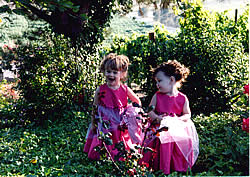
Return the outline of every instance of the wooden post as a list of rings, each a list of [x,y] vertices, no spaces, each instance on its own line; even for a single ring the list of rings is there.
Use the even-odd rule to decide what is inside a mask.
[[[149,35],[149,40],[154,41],[155,40],[154,36],[154,32],[150,32]]]
[[[237,22],[237,17],[238,11],[239,10],[235,9],[235,25]]]
[[[3,73],[4,72],[0,71],[0,81],[4,80],[3,79]]]
[[[150,52],[151,54],[148,59],[149,59],[148,63],[152,68],[156,67],[156,58],[152,52]],[[149,35],[149,40],[155,42],[155,39],[154,32],[150,32]],[[154,44],[153,45],[154,47]]]

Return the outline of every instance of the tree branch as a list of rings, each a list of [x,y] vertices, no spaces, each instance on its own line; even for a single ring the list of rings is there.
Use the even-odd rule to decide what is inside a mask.
[[[45,13],[47,12],[42,11],[28,3],[22,3],[24,9],[25,8],[27,10],[29,10],[40,18],[53,25],[53,22],[50,16]]]

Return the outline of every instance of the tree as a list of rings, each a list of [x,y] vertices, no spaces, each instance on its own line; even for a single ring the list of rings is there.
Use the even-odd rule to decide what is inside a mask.
[[[122,13],[127,12],[132,6],[132,0],[67,0],[10,0],[6,0],[9,4],[13,4],[16,6],[13,10],[7,5],[1,7],[0,12],[13,12],[25,14],[29,16],[34,18],[34,15],[41,19],[42,19],[51,24],[55,32],[59,33],[71,38],[74,42],[79,37],[84,39],[88,41],[90,38],[93,43],[98,42],[102,36],[102,30],[108,23],[113,13],[122,12]]]

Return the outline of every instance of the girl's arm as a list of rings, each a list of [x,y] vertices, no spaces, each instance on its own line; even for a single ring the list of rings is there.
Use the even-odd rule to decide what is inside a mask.
[[[96,126],[95,125],[94,119],[95,121],[95,116],[97,109],[96,111],[96,107],[98,104],[99,100],[99,96],[100,88],[98,87],[95,92],[94,100],[92,109],[91,124],[91,129],[94,130],[95,130]]]
[[[141,102],[139,98],[132,90],[133,89],[131,89],[128,87],[127,86],[128,90],[128,98],[133,102],[135,102],[141,106]]]
[[[162,119],[162,117],[158,115],[153,111],[155,110],[153,110],[148,113],[149,117],[151,117],[153,121],[155,120],[159,123]],[[154,106],[155,108],[157,100],[156,98],[156,94],[152,97],[151,102],[149,106]]]
[[[94,106],[98,105],[99,96],[100,88],[101,87],[98,87],[95,92],[93,105],[96,105]]]
[[[183,115],[179,117],[177,117],[181,120],[186,122],[187,121],[191,118],[191,111],[189,105],[189,99],[188,101],[187,97],[184,98],[186,98],[183,108]]]

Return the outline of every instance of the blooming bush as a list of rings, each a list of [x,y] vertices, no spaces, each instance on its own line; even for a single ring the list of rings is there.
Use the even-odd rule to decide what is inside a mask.
[[[25,102],[27,102],[28,106],[25,110],[26,118],[39,124],[44,124],[49,119],[58,119],[62,117],[62,112],[72,104],[76,104],[84,109],[89,109],[92,102],[93,94],[97,85],[100,85],[101,79],[98,70],[100,58],[98,53],[92,53],[92,55],[87,55],[83,48],[78,48],[72,44],[70,40],[61,35],[57,35],[47,30],[47,33],[42,35],[41,34],[43,41],[33,41],[33,44],[18,47],[14,54],[9,49],[6,53],[5,62],[8,58],[16,61],[20,81],[18,84],[18,88]]]
[[[249,133],[249,117],[247,118],[243,118],[242,126],[242,130],[248,133]],[[244,86],[244,91],[242,92],[246,95],[249,96],[249,84],[248,84]],[[248,101],[250,100],[247,99],[247,103],[245,100],[246,111],[247,111],[245,115],[246,117],[249,112]],[[250,97],[246,97],[248,98]]]
[[[195,124],[199,135],[200,146],[199,148],[200,152],[197,161],[192,169],[192,172],[207,172],[201,176],[226,176],[230,175],[241,176],[249,176],[249,146],[248,148],[249,138],[242,130],[242,120],[241,115],[232,112],[228,113],[224,112],[225,113],[219,112],[221,113],[210,114],[210,116],[199,115],[193,118]]]
[[[242,130],[247,132],[248,134],[249,132],[249,118],[245,119],[244,117],[243,120]]]
[[[244,92],[242,93],[249,95],[249,84],[248,84],[244,86]]]
[[[19,98],[19,94],[17,90],[16,91],[15,86],[18,84],[16,83],[7,83],[6,79],[5,81],[4,79],[1,83],[0,81],[0,107],[2,107],[1,105],[10,103],[14,102]]]

